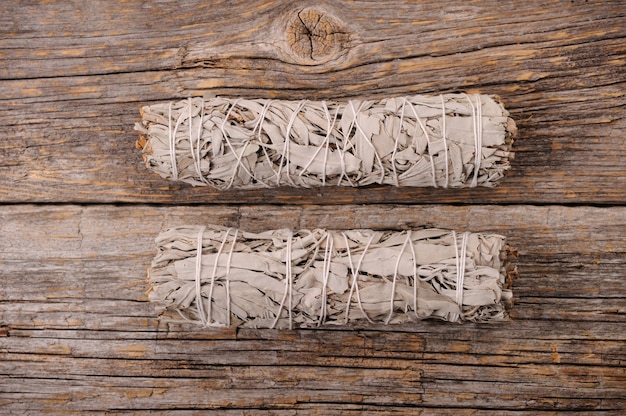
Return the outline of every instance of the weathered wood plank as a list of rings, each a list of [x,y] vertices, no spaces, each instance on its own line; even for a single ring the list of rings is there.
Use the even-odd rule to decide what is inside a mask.
[[[507,405],[521,408],[521,401],[564,398],[557,407],[576,406],[582,401],[606,401],[599,409],[620,404],[625,374],[620,364],[624,358],[624,333],[615,341],[600,340],[586,341],[557,339],[565,334],[548,323],[529,322],[519,325],[523,336],[511,338],[514,328],[495,328],[495,334],[503,336],[487,340],[484,336],[488,331],[460,328],[448,331],[443,325],[430,325],[424,333],[353,331],[306,331],[258,337],[258,333],[249,332],[235,341],[192,341],[183,339],[130,341],[91,339],[64,339],[20,338],[19,332],[12,336],[7,363],[18,369],[11,375],[17,383],[20,377],[48,379],[62,390],[63,380],[85,386],[90,382],[106,388],[141,385],[146,393],[153,390],[178,390],[183,383],[193,390],[212,388],[216,397],[231,394],[220,390],[249,391],[255,398],[265,389],[268,401],[272,399],[271,389],[284,387],[285,397],[297,400],[298,391],[309,390],[314,402],[324,399],[315,395],[338,394],[372,395],[373,389],[396,392],[388,400],[400,400],[402,392],[415,395],[415,405],[428,405],[421,393],[434,396],[445,397],[439,388],[424,388],[424,384],[447,384],[454,380],[459,381],[445,390],[449,398],[450,391],[473,393],[477,396],[460,405],[481,407],[491,399],[493,407],[502,407],[501,399],[487,396],[489,388],[510,395]],[[51,392],[16,386],[12,393],[36,392],[51,397]],[[532,336],[545,335],[547,340],[524,339],[524,329]],[[590,325],[582,324],[581,332],[599,333]],[[191,400],[190,404],[200,406],[188,391],[181,398]],[[67,400],[70,407],[81,408],[86,404]],[[167,401],[155,400],[152,407],[167,406]],[[150,405],[139,400],[129,402],[128,406]],[[550,389],[535,399],[539,388]],[[464,372],[454,371],[462,362]],[[464,362],[467,356],[474,357],[474,362]],[[614,353],[614,361],[604,358]],[[598,387],[604,390],[598,398]],[[351,382],[352,388],[341,386]]]
[[[618,360],[624,360],[623,335],[619,342],[595,341],[591,344],[554,340],[534,345],[532,340],[511,339],[512,328],[497,332],[506,337],[480,341],[467,330],[443,335],[433,326],[427,334],[332,331],[311,338],[305,330],[302,337],[291,335],[281,340],[200,342],[187,340],[123,342],[97,339],[55,340],[11,337],[10,351],[3,363],[19,370],[10,375],[12,383],[3,398],[19,402],[25,398],[31,400],[29,409],[37,408],[44,400],[71,410],[125,407],[161,409],[180,406],[181,402],[190,408],[242,407],[299,408],[301,404],[328,403],[333,405],[386,404],[397,411],[404,406],[439,407],[440,403],[456,402],[459,407],[526,409],[576,409],[616,410],[623,406],[623,385],[625,376],[622,365],[608,362],[592,365],[590,357],[601,360],[606,351],[615,350]],[[532,332],[559,333],[551,324],[535,325]],[[567,363],[567,349],[579,350],[572,359],[581,358],[583,362]],[[463,371],[457,371],[465,356],[474,356],[477,362],[462,364]],[[533,349],[518,358],[517,351],[525,348]],[[89,401],[97,394],[101,397],[97,404]],[[130,389],[128,396],[122,393],[124,388]],[[430,346],[432,338],[440,340]],[[206,390],[212,393],[207,400]]]
[[[219,205],[167,207],[147,205],[112,206],[38,205],[9,205],[0,207],[0,250],[3,260],[0,300],[0,401],[4,412],[68,412],[114,410],[136,412],[203,409],[225,411],[236,409],[343,414],[359,413],[414,414],[421,409],[429,412],[472,411],[536,411],[591,410],[617,413],[626,407],[623,394],[626,383],[626,290],[623,284],[626,214],[624,207],[497,206],[391,205],[322,207],[246,206]],[[345,227],[400,228],[424,225],[505,233],[519,252],[520,277],[513,286],[517,302],[512,321],[495,325],[454,325],[432,322],[392,327],[325,328],[317,330],[282,331],[242,329],[201,330],[192,325],[157,321],[154,308],[145,297],[144,275],[154,252],[153,240],[160,230],[177,224],[215,222],[255,230],[271,227]]]
[[[437,202],[472,203],[568,203],[623,204],[626,200],[626,184],[624,180],[626,83],[626,13],[618,2],[529,1],[524,3],[471,1],[458,5],[442,5],[438,2],[320,3],[310,9],[290,2],[231,2],[208,6],[201,1],[149,4],[136,0],[114,3],[98,0],[79,8],[59,2],[32,4],[4,2],[0,7],[4,21],[0,43],[0,136],[0,202],[53,202],[260,203],[406,203]],[[398,94],[463,91],[499,94],[519,125],[516,159],[510,177],[494,190],[392,189],[386,187],[363,190],[330,188],[312,191],[293,189],[221,193],[167,182],[146,171],[133,144],[136,136],[132,129],[141,104],[201,94],[206,91],[239,96],[324,99],[354,97],[379,97]],[[300,21],[316,17],[329,29],[317,28],[302,44]]]

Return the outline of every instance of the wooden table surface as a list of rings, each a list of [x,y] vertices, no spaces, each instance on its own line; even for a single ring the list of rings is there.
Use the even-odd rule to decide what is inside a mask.
[[[184,414],[212,410],[220,414],[454,414],[510,413],[549,414],[572,411],[624,414],[626,407],[626,5],[621,1],[346,1],[104,1],[26,1],[0,2],[0,413],[153,413]],[[427,321],[418,324],[285,331],[240,329],[207,330],[160,320],[145,293],[145,271],[155,253],[154,237],[168,226],[214,223],[254,230],[284,227],[401,229],[428,226],[503,233],[518,251],[519,278],[514,282],[515,305],[511,321],[492,325],[455,324]],[[147,171],[134,144],[141,105],[205,94],[292,99],[381,98],[394,95],[460,92],[498,94],[519,127],[512,170],[498,188],[457,190],[388,187],[296,189],[221,192],[167,181]]]

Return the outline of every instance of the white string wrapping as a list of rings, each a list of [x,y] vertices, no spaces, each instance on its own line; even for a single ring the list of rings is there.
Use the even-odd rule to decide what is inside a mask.
[[[465,279],[466,258],[467,242],[469,234],[468,232],[463,233],[460,250],[458,249],[456,232],[452,230],[452,235],[455,247],[456,274],[455,289],[455,301],[462,311],[463,299],[463,294]],[[458,321],[459,317],[455,315],[452,320]]]
[[[511,281],[514,269],[509,260],[505,238],[499,235],[464,232],[460,239],[454,231],[435,229],[396,231],[351,230],[331,231],[320,229],[296,231],[280,230],[253,233],[211,225],[176,227],[161,233],[156,240],[158,251],[149,271],[149,299],[179,313],[185,319],[206,327],[237,326],[260,328],[286,328],[367,323],[396,324],[431,318],[454,322],[486,322],[506,320],[512,304]],[[225,248],[230,240],[230,249],[227,256]]]
[[[371,100],[351,100],[347,102],[299,101],[213,97],[209,98],[194,98],[142,107],[142,121],[135,126],[143,138],[139,142],[147,167],[167,179],[178,180],[195,185],[209,185],[221,190],[272,187],[363,186],[371,184],[387,184],[397,186],[457,188],[461,187],[494,186],[510,168],[513,138],[516,132],[515,124],[497,97],[485,95],[446,94],[435,96],[410,96]]]

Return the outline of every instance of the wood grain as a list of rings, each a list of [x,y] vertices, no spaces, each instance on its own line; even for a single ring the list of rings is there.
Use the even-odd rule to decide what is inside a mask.
[[[0,324],[4,335],[0,339],[0,398],[4,412],[129,410],[140,411],[193,409],[291,411],[355,414],[362,411],[412,415],[417,408],[443,412],[459,409],[560,411],[571,409],[616,411],[624,407],[626,347],[626,290],[623,283],[625,208],[496,206],[475,205],[470,207],[385,205],[336,207],[331,213],[323,205],[292,208],[272,205],[242,206],[223,205],[171,207],[143,205],[124,206],[16,205],[0,207],[0,250],[3,254]],[[515,305],[512,322],[492,325],[460,325],[431,322],[394,327],[370,326],[292,331],[236,329],[207,330],[156,319],[155,308],[145,297],[144,273],[154,253],[154,239],[160,230],[173,225],[215,222],[255,231],[274,226],[340,228],[345,225],[383,229],[429,226],[502,232],[519,252],[518,265],[522,273],[514,284]]]
[[[626,9],[621,1],[412,1],[142,1],[24,1],[0,2],[0,414],[80,413],[257,415],[330,414],[523,414],[592,413],[619,415],[626,413],[626,263],[626,118]],[[519,252],[513,320],[497,325],[452,325],[433,321],[395,327],[373,326],[291,331],[239,329],[207,330],[160,320],[145,294],[145,272],[154,254],[154,237],[167,226],[210,222],[258,231],[278,227],[399,229],[426,226],[502,233]],[[294,99],[336,99],[464,91],[500,95],[519,127],[512,172],[496,189],[457,190],[372,187],[217,192],[168,182],[146,170],[134,145],[137,136],[133,129],[142,105],[203,94]]]
[[[155,4],[134,0],[122,2],[93,1],[81,8],[55,1],[35,5],[16,3],[2,4],[4,23],[0,40],[0,133],[5,139],[0,142],[0,202],[39,202],[268,203],[312,204],[322,200],[330,204],[359,203],[564,203],[621,204],[625,202],[626,72],[626,11],[616,2],[494,2],[474,1],[442,6],[437,2],[322,2],[317,4],[282,2],[232,2],[207,5],[197,0]],[[146,170],[133,144],[137,136],[132,130],[142,104],[202,94],[206,92],[233,96],[323,99],[462,91],[499,94],[520,128],[511,175],[495,190],[396,189],[377,186],[367,190],[327,188],[317,191],[289,189],[221,193],[168,182]],[[291,46],[301,31],[297,42],[315,41],[316,52],[309,54]],[[304,17],[310,24],[294,25]]]

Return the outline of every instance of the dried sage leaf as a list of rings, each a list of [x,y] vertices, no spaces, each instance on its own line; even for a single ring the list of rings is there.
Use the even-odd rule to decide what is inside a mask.
[[[439,229],[391,231],[356,230],[332,231],[321,229],[293,231],[286,229],[255,233],[212,225],[175,227],[161,233],[156,241],[158,251],[149,270],[149,298],[186,319],[207,326],[239,326],[257,328],[315,327],[322,325],[344,325],[362,322],[405,323],[431,318],[455,322],[485,322],[506,320],[512,304],[511,282],[516,270],[511,263],[512,251],[506,244],[504,237],[496,234],[462,233]]]
[[[351,101],[345,102],[232,99],[221,97],[197,98],[145,106],[141,109],[142,119],[135,127],[141,134],[136,146],[142,149],[146,167],[167,179],[182,181],[195,185],[208,185],[222,190],[232,188],[246,189],[282,186],[308,187],[327,186],[362,186],[374,183],[416,187],[451,187],[494,186],[510,168],[515,124],[497,97],[485,95],[447,94],[436,96],[413,96],[388,98],[377,101]]]

